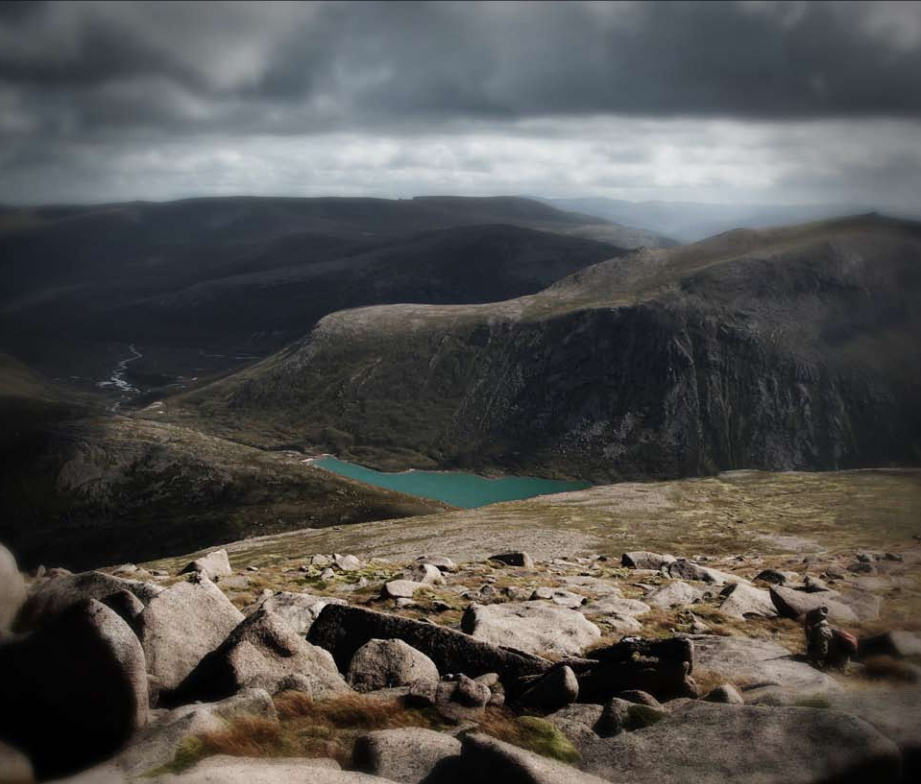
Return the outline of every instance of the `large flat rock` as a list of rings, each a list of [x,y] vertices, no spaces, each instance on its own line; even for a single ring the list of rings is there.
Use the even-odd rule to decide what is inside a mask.
[[[814,784],[833,781],[839,784],[897,781],[900,767],[899,747],[863,720],[844,713],[813,708],[728,705],[696,701],[673,703],[671,716],[647,728],[582,743],[582,769],[619,784],[768,784]]]
[[[598,641],[601,636],[600,629],[577,611],[540,601],[528,601],[486,605],[473,605],[465,611],[462,621],[462,629],[474,637],[489,643],[535,654],[550,654],[562,656],[579,656],[587,646]]]
[[[769,699],[791,702],[812,695],[834,693],[842,688],[832,677],[816,669],[781,646],[773,642],[742,637],[729,637],[713,635],[693,635],[696,673],[714,675],[735,685],[743,694],[748,702]]]

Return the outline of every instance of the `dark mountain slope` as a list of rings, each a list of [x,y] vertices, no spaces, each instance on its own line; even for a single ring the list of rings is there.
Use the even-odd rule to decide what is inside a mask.
[[[76,375],[98,381],[107,377],[113,365],[128,354],[127,344],[139,344],[142,357],[131,365],[128,377],[139,387],[240,366],[235,354],[264,356],[307,332],[321,316],[339,308],[390,302],[481,302],[530,293],[579,268],[623,252],[609,241],[619,230],[614,225],[521,198],[432,198],[404,200],[231,198],[77,207],[38,208],[0,211],[0,270],[5,282],[0,297],[0,348],[14,352],[53,377]],[[605,242],[590,239],[597,232]]]
[[[163,423],[102,415],[84,400],[52,386],[6,354],[0,357],[0,541],[12,548],[26,568],[43,563],[79,568],[172,554],[250,536],[293,529],[391,518],[443,510],[445,505],[361,485],[304,465],[297,455],[266,452]]]
[[[817,469],[919,462],[921,453],[921,312],[921,226],[865,215],[851,219],[772,230],[734,232],[681,248],[640,252],[585,269],[532,296],[487,305],[378,307],[342,312],[324,318],[307,339],[249,369],[166,404],[205,426],[263,443],[282,438],[335,448],[343,456],[376,465],[457,465],[603,479],[701,474],[729,468]]]

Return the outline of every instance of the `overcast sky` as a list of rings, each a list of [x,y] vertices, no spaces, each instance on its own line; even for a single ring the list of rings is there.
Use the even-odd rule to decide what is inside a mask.
[[[347,195],[496,194],[779,203],[842,202],[916,211],[921,203],[921,3],[302,3],[13,3],[0,3],[0,201],[11,203],[156,199],[219,194]]]

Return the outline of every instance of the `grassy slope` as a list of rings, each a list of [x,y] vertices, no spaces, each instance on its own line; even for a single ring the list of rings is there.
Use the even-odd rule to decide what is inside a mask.
[[[361,524],[334,530],[301,531],[235,543],[227,547],[233,564],[238,567],[250,564],[263,565],[334,551],[406,559],[425,553],[445,555],[460,561],[481,559],[504,549],[524,549],[540,560],[597,553],[615,557],[628,550],[646,549],[683,555],[802,552],[851,548],[898,549],[912,542],[912,536],[921,532],[921,470],[865,470],[815,473],[736,471],[710,478],[598,486],[591,489],[409,519]],[[159,564],[172,568],[189,555]]]
[[[26,568],[41,562],[79,568],[120,561],[155,557],[252,535],[296,528],[400,517],[446,509],[446,505],[365,486],[304,465],[296,457],[258,450],[165,423],[102,415],[84,402],[53,387],[16,360],[0,354],[0,413],[4,424],[0,448],[0,540],[10,545]]]

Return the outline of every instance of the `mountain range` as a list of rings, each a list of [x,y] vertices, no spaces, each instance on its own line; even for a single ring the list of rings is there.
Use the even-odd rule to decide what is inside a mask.
[[[921,455],[921,356],[921,319],[916,306],[921,290],[921,224],[869,215],[776,229],[734,231],[683,247],[639,251],[580,270],[535,294],[484,305],[391,305],[343,311],[324,317],[307,337],[252,367],[164,402],[166,415],[222,435],[265,446],[285,443],[326,450],[377,468],[458,467],[608,481],[631,478],[690,476],[737,468],[822,469],[916,463]]]

